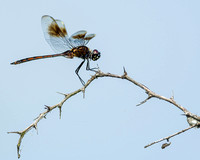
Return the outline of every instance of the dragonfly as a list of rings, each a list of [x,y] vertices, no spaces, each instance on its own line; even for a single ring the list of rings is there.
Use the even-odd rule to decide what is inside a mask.
[[[96,61],[100,58],[101,54],[97,49],[92,50],[90,49],[86,46],[91,39],[95,37],[95,34],[87,34],[87,31],[83,30],[81,30],[75,33],[70,36],[68,35],[64,22],[60,20],[54,18],[48,15],[44,15],[41,19],[41,23],[45,39],[55,53],[56,54],[38,56],[30,57],[15,61],[10,64],[15,65],[20,64],[22,63],[40,59],[56,57],[62,56],[66,58],[72,59],[75,57],[79,58],[83,60],[80,64],[75,71],[75,72],[84,87],[85,83],[80,76],[79,73],[80,68],[82,67],[85,61],[87,61],[86,68],[86,70],[91,71],[98,72],[94,69],[98,69],[96,68],[90,68],[90,60]]]

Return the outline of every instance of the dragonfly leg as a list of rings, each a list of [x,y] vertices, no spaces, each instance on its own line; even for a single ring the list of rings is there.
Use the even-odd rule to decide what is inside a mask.
[[[98,72],[94,69],[99,69],[99,67],[95,68],[90,68],[89,59],[87,59],[86,71],[87,70],[91,70],[89,71]]]
[[[85,60],[84,58],[84,62],[83,60],[81,63],[75,71],[75,72],[77,75],[83,86],[85,85],[85,83],[79,75],[78,73],[83,64],[84,64]]]

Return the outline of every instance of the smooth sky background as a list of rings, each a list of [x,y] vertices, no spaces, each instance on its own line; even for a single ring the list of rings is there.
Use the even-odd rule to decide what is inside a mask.
[[[1,47],[0,70],[1,78],[0,89],[1,93],[0,100],[0,144],[1,159],[6,160],[17,159],[16,147],[19,137],[15,134],[7,134],[8,131],[15,131],[24,129],[32,123],[34,119],[44,110],[44,105],[53,105],[59,103],[64,97],[55,92],[69,93],[82,87],[74,71],[80,63],[80,59],[71,60],[61,57],[35,61],[14,66],[9,64],[19,59],[37,55],[52,54],[53,52],[44,39],[40,20],[43,15],[50,15],[57,19],[63,20],[70,35],[79,30],[85,29],[90,33],[95,33],[96,37],[89,42],[88,46],[92,49],[96,48],[103,54],[97,62],[91,62],[91,66],[99,65],[101,71],[122,75],[124,65],[129,76],[142,83],[158,94],[169,97],[174,93],[175,100],[194,114],[200,115],[199,95],[200,85],[199,69],[200,65],[200,9],[200,0],[168,0],[164,1],[156,0],[103,0],[99,1],[89,0],[36,0],[32,1],[22,0],[0,0],[0,7],[0,37]],[[161,138],[168,136],[188,127],[186,119],[180,110],[168,103],[156,99],[152,99],[140,107],[135,106],[146,98],[144,91],[125,80],[106,78],[98,78],[87,88],[84,99],[81,93],[69,99],[63,106],[62,118],[60,121],[58,109],[53,111],[43,120],[38,125],[38,133],[34,130],[30,131],[23,140],[22,146],[21,159],[26,160],[44,159],[51,160],[59,159],[64,160],[131,160],[135,159],[140,160],[150,159],[159,160],[180,159],[184,160],[198,158],[200,138],[200,130],[193,129],[170,140],[173,144],[164,150],[160,149],[162,142],[144,150],[145,145]],[[85,71],[85,66],[81,69],[80,74],[85,81],[94,73]]]

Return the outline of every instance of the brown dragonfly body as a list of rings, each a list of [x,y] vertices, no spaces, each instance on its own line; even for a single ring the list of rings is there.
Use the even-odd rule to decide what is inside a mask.
[[[51,58],[61,56],[65,56],[63,57],[69,58],[71,59],[75,57],[85,59],[87,59],[89,55],[89,48],[85,46],[80,46],[76,47],[70,50],[68,50],[65,52],[57,54],[46,55],[40,56],[36,56],[22,59],[11,63],[12,64],[18,64],[34,60],[42,59],[47,58]]]

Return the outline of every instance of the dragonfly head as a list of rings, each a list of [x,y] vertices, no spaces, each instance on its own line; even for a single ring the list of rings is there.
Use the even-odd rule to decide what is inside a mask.
[[[94,49],[91,53],[91,59],[94,61],[98,60],[100,58],[101,54],[98,50]]]

